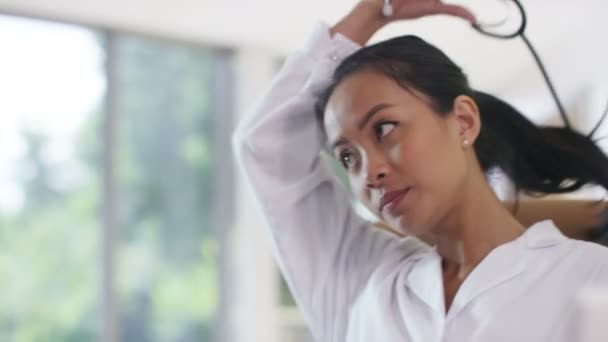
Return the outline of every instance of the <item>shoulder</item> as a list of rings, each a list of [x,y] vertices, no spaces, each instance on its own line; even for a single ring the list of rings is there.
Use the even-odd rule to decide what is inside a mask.
[[[541,251],[544,250],[552,251],[563,258],[579,261],[583,261],[587,264],[608,263],[608,247],[595,243],[566,237],[556,225],[550,219],[536,223],[529,228],[522,238],[525,242],[528,248]]]
[[[572,250],[582,258],[588,262],[601,264],[608,265],[608,247],[596,243],[585,241],[580,240],[568,239],[569,243],[572,246]]]
[[[535,224],[528,229],[523,238],[530,251],[533,252],[533,259],[538,264],[564,274],[570,277],[574,277],[585,283],[592,282],[599,277],[605,279],[608,285],[608,248],[599,244],[585,241],[572,239],[564,236],[551,220],[547,220]]]
[[[572,270],[580,274],[581,272],[585,274],[591,285],[595,285],[608,286],[608,247],[603,246],[596,243],[585,241],[569,239],[568,243],[570,246],[570,256],[573,260],[572,264],[576,270]]]

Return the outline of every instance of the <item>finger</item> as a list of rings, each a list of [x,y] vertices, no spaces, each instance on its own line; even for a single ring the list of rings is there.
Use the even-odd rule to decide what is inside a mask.
[[[472,23],[476,23],[476,19],[473,13],[464,7],[456,5],[452,5],[444,4],[438,1],[434,10],[435,14],[444,14],[459,17],[464,19]]]

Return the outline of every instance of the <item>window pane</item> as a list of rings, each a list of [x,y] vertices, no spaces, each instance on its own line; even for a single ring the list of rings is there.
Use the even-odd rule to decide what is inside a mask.
[[[103,67],[103,51],[95,32],[78,27],[0,15],[0,45],[2,52],[0,67],[0,112],[0,206],[0,341],[94,341],[97,335],[99,250],[98,246],[101,185],[100,115],[105,85]]]
[[[122,335],[123,341],[210,341],[213,331],[212,327],[218,304],[218,293],[216,264],[218,245],[213,225],[214,179],[213,117],[215,108],[214,63],[216,56],[212,50],[153,40],[122,36],[118,42],[120,137],[119,146],[120,222],[121,241],[118,261]]]

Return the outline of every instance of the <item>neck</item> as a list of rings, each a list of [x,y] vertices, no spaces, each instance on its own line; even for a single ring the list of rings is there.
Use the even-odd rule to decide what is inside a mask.
[[[435,227],[433,236],[439,253],[443,257],[445,270],[449,270],[463,280],[493,249],[515,239],[521,235],[525,229],[500,202],[481,173],[480,177],[470,177],[478,180],[464,185],[463,198],[459,201],[459,205],[451,210]]]

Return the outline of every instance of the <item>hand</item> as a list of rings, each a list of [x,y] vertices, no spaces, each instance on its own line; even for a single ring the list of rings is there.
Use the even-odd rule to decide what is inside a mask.
[[[391,17],[387,18],[389,21],[393,21],[407,19],[414,19],[431,15],[439,15],[441,14],[459,17],[472,23],[475,22],[475,17],[471,12],[462,6],[445,4],[439,0],[392,0],[393,14]],[[370,5],[376,7],[381,14],[384,4],[384,0],[362,0],[361,3]]]
[[[455,5],[448,5],[443,3],[439,0],[392,0],[393,14],[391,17],[383,17],[382,10],[384,4],[384,0],[361,0],[350,13],[332,28],[331,33],[340,33],[348,37],[361,45],[365,45],[374,33],[387,24],[394,21],[419,18],[425,16],[442,14],[454,16],[462,18],[471,22],[476,22],[472,13],[463,7]]]

